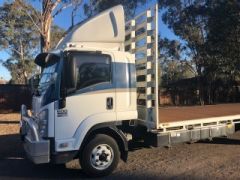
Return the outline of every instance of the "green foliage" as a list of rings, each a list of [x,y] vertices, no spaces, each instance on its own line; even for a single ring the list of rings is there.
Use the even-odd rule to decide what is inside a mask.
[[[180,42],[176,40],[170,40],[166,38],[162,39],[159,36],[159,47],[161,66],[161,76],[162,80],[161,82],[161,86],[166,86],[181,79],[186,79],[191,78],[195,76],[195,71],[193,67],[191,62],[186,60],[182,60],[182,56],[184,49],[184,48]]]
[[[213,69],[215,70],[217,74],[221,75],[223,74],[232,78],[235,78],[240,75],[240,12],[240,6],[239,1],[233,0],[227,1],[209,1],[208,4],[209,9],[208,30],[209,31],[206,46],[212,48],[207,48],[207,52],[209,57],[208,61],[206,65],[206,72],[207,72]]]
[[[124,8],[125,12],[125,14],[127,18],[128,19],[134,16],[135,12],[137,7],[142,5],[145,3],[147,3],[147,0],[89,0],[87,4],[86,2],[84,5],[84,13],[89,17],[93,16],[94,15],[111,7],[115,6],[119,4],[122,4]]]
[[[167,9],[163,14],[163,21],[167,24],[169,28],[173,30],[176,35],[186,42],[186,46],[191,51],[191,55],[196,65],[198,75],[202,75],[202,69],[204,62],[204,58],[205,51],[204,44],[206,40],[206,19],[204,15],[207,13],[203,7],[205,1],[201,0],[186,1],[176,0],[169,1],[165,0],[160,0],[160,7]]]
[[[203,98],[204,92],[207,88],[208,98],[208,104],[213,102],[215,92],[223,87],[219,82],[227,83],[232,88],[236,82],[235,80],[239,78],[240,68],[240,13],[240,5],[238,0],[196,0],[190,1],[174,0],[170,1],[166,0],[159,0],[160,6],[164,9],[163,16],[163,20],[173,32],[181,38],[185,43],[186,49],[190,50],[189,58],[190,56],[194,63],[198,77],[198,89],[200,93],[200,102],[203,103]],[[204,88],[201,79],[206,80]],[[228,90],[232,92],[231,88]]]
[[[167,60],[170,59],[180,60],[182,51],[182,47],[180,42],[176,40],[170,40],[166,38],[162,39],[159,36],[159,46],[160,54],[160,58],[163,58]]]
[[[10,58],[8,59],[2,63],[4,67],[5,66],[8,69],[11,74],[11,79],[9,83],[14,84],[26,84],[28,79],[31,75],[36,67],[32,59],[26,59],[23,61],[17,61],[13,58]]]
[[[183,79],[187,79],[191,78],[195,76],[195,72],[190,62],[185,61],[173,60],[168,60],[161,64],[162,76],[162,81],[161,85],[162,87],[167,86],[172,83],[176,82],[179,80]]]
[[[2,60],[2,64],[11,72],[12,78],[11,83],[19,83],[21,84],[26,83],[28,77],[32,74],[34,67],[33,58],[36,53],[39,43],[39,37],[37,33],[34,29],[31,22],[22,10],[18,3],[14,2],[9,4],[5,3],[0,9],[0,49],[6,51],[11,57],[4,62]],[[28,5],[29,7],[33,8]]]

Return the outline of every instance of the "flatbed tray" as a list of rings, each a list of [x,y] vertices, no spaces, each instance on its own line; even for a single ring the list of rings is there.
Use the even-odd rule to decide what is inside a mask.
[[[235,103],[237,104],[227,104],[211,105],[199,106],[171,107],[160,107],[159,110],[159,123],[164,123],[177,122],[182,121],[199,119],[215,117],[228,116],[236,115],[240,115],[240,103]]]

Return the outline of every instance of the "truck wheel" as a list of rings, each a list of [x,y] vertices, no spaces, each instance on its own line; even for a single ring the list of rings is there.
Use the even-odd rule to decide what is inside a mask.
[[[82,168],[84,172],[90,176],[97,177],[104,176],[110,174],[117,166],[120,158],[120,154],[118,146],[115,140],[111,137],[107,135],[103,134],[97,134],[94,138],[89,141],[84,148],[81,155],[80,156],[80,163]]]

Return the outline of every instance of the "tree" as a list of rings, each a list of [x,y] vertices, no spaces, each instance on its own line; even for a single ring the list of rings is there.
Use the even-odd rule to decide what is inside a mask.
[[[78,5],[82,3],[82,0],[42,0],[42,12],[43,13],[39,14],[36,9],[34,12],[36,13],[30,14],[29,12],[29,8],[24,1],[25,0],[16,0],[23,8],[26,14],[32,22],[33,25],[40,34],[41,38],[41,51],[45,52],[49,50],[51,46],[51,28],[53,19],[65,9],[71,6],[80,6]]]
[[[39,38],[37,33],[32,26],[31,20],[22,12],[22,8],[19,4],[15,2],[9,4],[5,3],[0,8],[0,49],[6,51],[11,57],[2,63],[10,72],[12,77],[11,83],[16,83],[23,84],[27,82],[27,78],[32,74],[34,68],[33,57],[36,53],[38,45]],[[25,4],[29,9],[29,13],[33,13],[33,8],[29,5]]]
[[[159,40],[158,44],[159,44],[160,58],[163,58],[165,60],[170,60],[168,59],[174,60],[172,59],[179,60],[180,60],[181,56],[181,55],[183,48],[180,42],[176,40],[170,40],[166,38],[162,39],[161,38],[159,35]]]
[[[235,81],[235,78],[239,76],[240,64],[239,58],[240,40],[240,14],[239,16],[240,8],[239,0],[195,0],[189,1],[175,0],[171,1],[163,0],[159,0],[160,6],[164,9],[163,18],[164,22],[173,30],[176,35],[186,42],[186,46],[191,52],[190,56],[195,64],[198,77],[198,89],[200,93],[199,99],[201,104],[204,104],[206,100],[205,96],[208,94],[208,103],[214,103],[214,91],[220,87],[220,83],[215,82],[223,81],[229,84],[229,90],[230,92],[234,84],[230,83]],[[203,80],[205,82],[205,86],[203,89]]]
[[[56,25],[53,25],[51,29],[51,40],[50,49],[54,49],[58,43],[65,34],[66,33],[65,30]]]
[[[165,86],[181,79],[191,78],[195,76],[195,71],[192,65],[192,62],[183,58],[182,56],[184,52],[185,48],[179,41],[175,40],[170,40],[166,38],[161,39],[159,35],[159,48],[161,64],[161,69],[162,73],[161,74],[162,82],[161,86]]]
[[[204,95],[203,90],[204,92],[203,84],[201,81],[201,76],[203,76],[204,65],[206,58],[206,47],[205,45],[207,36],[207,8],[205,7],[206,1],[204,0],[197,0],[187,1],[175,0],[171,1],[165,0],[159,0],[160,7],[166,10],[163,14],[163,21],[167,24],[169,28],[173,30],[175,34],[179,36],[183,40],[186,42],[186,46],[191,52],[190,56],[195,64],[197,74],[198,78],[198,82],[199,98],[200,104],[204,104]]]
[[[240,76],[240,30],[240,6],[239,1],[235,0],[231,0],[219,1],[214,0],[212,1],[208,1],[206,4],[208,8],[208,27],[207,44],[206,42],[207,50],[207,55],[208,60],[205,65],[205,70],[204,72],[209,81],[209,101],[214,101],[213,96],[218,88],[219,84],[213,83],[220,80],[224,84],[228,84],[228,91],[233,91],[233,86],[237,87],[236,83],[236,79]],[[238,91],[238,88],[235,89]]]
[[[233,77],[239,76],[240,72],[240,50],[240,13],[239,15],[240,9],[240,3],[236,0],[230,0],[228,1],[218,1],[217,3],[209,2],[209,14],[208,27],[209,31],[207,39],[207,43],[208,47],[212,47],[207,50],[209,57],[211,57],[208,62],[207,66],[214,65],[212,64],[217,64],[217,72]],[[218,61],[218,63],[214,62]]]
[[[122,4],[124,8],[125,12],[126,17],[127,15],[127,19],[128,19],[134,16],[137,7],[144,4],[145,3],[147,3],[147,0],[111,0],[89,0],[87,4],[86,2],[84,5],[84,11],[87,16],[90,17],[97,14],[98,13],[114,6],[119,5],[117,4]]]

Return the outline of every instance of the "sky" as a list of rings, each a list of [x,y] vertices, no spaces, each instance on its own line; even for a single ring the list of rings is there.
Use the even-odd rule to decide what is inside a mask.
[[[54,24],[55,24],[66,30],[70,27],[71,23],[71,8],[67,8],[58,15],[54,20]],[[171,40],[177,39],[178,40],[180,39],[176,36],[174,34],[162,21],[161,18],[161,13],[159,13],[159,32],[163,38],[165,37]],[[10,80],[11,78],[11,76],[8,70],[0,64],[0,78],[2,78],[6,80]],[[138,9],[137,8],[136,14],[145,10],[154,4],[154,0],[152,3],[148,3],[142,7]],[[31,2],[32,5],[36,8],[40,10],[41,6],[40,1],[38,0],[30,0],[27,2]],[[76,22],[78,22],[86,18],[84,15],[83,11],[80,9],[81,10],[77,13]],[[3,51],[0,51],[0,60],[4,61],[9,58],[7,51]],[[0,6],[2,6],[4,2],[9,2],[9,0],[0,0]],[[83,0],[85,1],[87,0]]]

